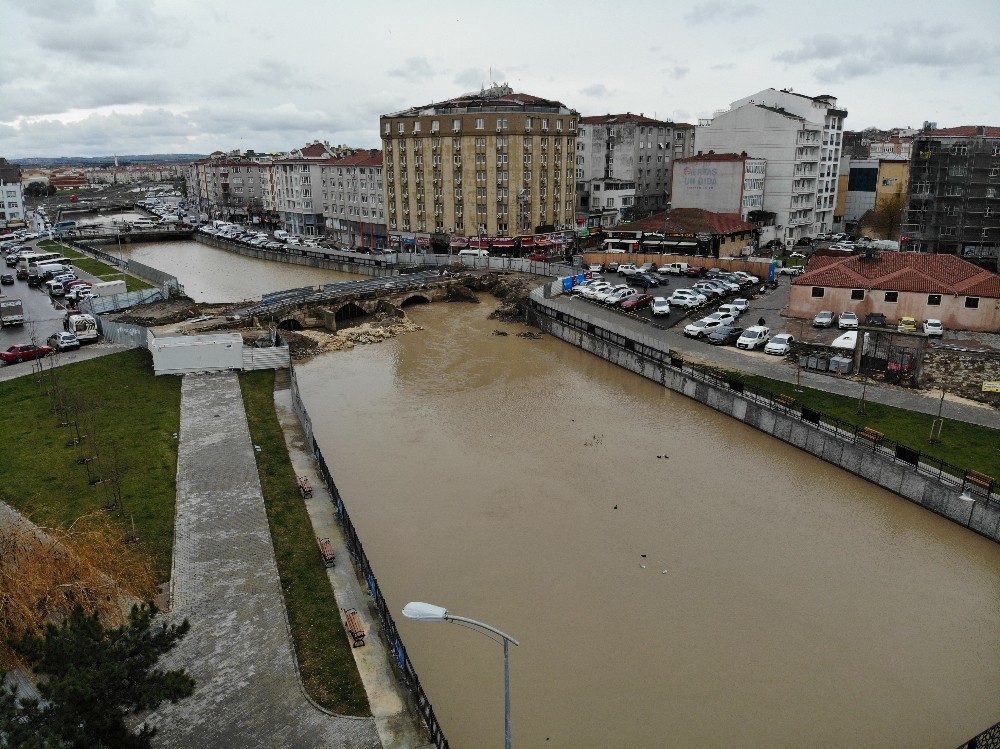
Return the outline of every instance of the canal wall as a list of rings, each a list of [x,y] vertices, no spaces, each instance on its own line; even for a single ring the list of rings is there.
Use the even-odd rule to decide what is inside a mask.
[[[338,258],[325,254],[324,258],[313,254],[291,254],[287,252],[261,249],[202,233],[197,231],[193,237],[198,242],[209,245],[228,252],[259,259],[282,263],[307,266],[353,274],[377,277],[393,277],[399,275],[398,269],[392,266],[386,261],[373,256],[346,257]],[[299,247],[298,251],[311,252],[312,248]]]
[[[979,474],[930,459],[873,431],[828,418],[790,399],[756,390],[735,379],[693,367],[671,352],[660,339],[615,328],[614,321],[581,313],[568,313],[545,298],[543,289],[532,291],[528,322],[549,334],[688,397],[867,480],[1000,544],[1000,492],[990,481],[985,486]]]

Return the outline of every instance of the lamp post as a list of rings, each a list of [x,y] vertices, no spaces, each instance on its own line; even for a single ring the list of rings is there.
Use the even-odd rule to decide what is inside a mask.
[[[471,628],[478,628],[498,636],[502,639],[504,654],[505,723],[505,749],[511,749],[510,679],[509,664],[509,642],[519,646],[519,642],[500,630],[481,622],[472,619],[451,614],[445,608],[432,604],[421,602],[410,602],[402,610],[403,615],[408,618],[421,621],[447,621]],[[488,634],[489,639],[495,639]]]

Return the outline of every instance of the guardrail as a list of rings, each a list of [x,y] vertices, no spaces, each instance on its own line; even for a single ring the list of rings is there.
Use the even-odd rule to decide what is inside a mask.
[[[952,464],[866,428],[801,404],[787,396],[751,384],[732,374],[721,374],[686,361],[668,349],[635,341],[622,334],[544,303],[544,297],[536,290],[532,295],[532,306],[538,314],[554,318],[563,324],[586,333],[610,345],[631,353],[657,365],[684,372],[685,376],[704,382],[718,388],[731,390],[746,399],[780,412],[814,428],[829,433],[893,462],[905,464],[918,472],[954,486],[974,497],[979,497],[993,503],[1000,503],[1000,486],[995,478],[970,469]]]
[[[427,728],[430,740],[437,749],[449,749],[449,743],[443,732],[429,699],[424,690],[414,667],[408,656],[387,603],[381,592],[377,578],[366,555],[358,533],[352,522],[342,497],[334,481],[332,474],[312,433],[311,420],[300,397],[294,366],[290,365],[290,381],[293,404],[317,463],[319,472],[331,495],[337,518],[343,530],[349,550],[367,586],[379,618],[381,634],[394,658],[389,660],[398,668],[398,675],[403,685],[408,689]]]

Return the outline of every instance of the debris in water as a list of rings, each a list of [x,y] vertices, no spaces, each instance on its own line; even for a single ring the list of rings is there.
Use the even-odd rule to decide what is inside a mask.
[[[493,330],[492,335],[497,336],[508,336],[508,332],[500,330]]]

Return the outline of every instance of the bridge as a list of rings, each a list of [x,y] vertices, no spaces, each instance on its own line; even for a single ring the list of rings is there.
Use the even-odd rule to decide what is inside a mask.
[[[134,202],[97,203],[86,201],[61,205],[57,207],[57,222],[63,215],[81,213],[124,212],[133,210],[135,206]]]
[[[322,327],[336,332],[338,323],[355,319],[381,311],[391,313],[406,306],[454,298],[460,293],[456,289],[465,287],[459,278],[433,270],[397,276],[337,283],[287,290],[264,295],[261,302],[236,313],[242,316],[275,323],[280,329],[291,330]]]

